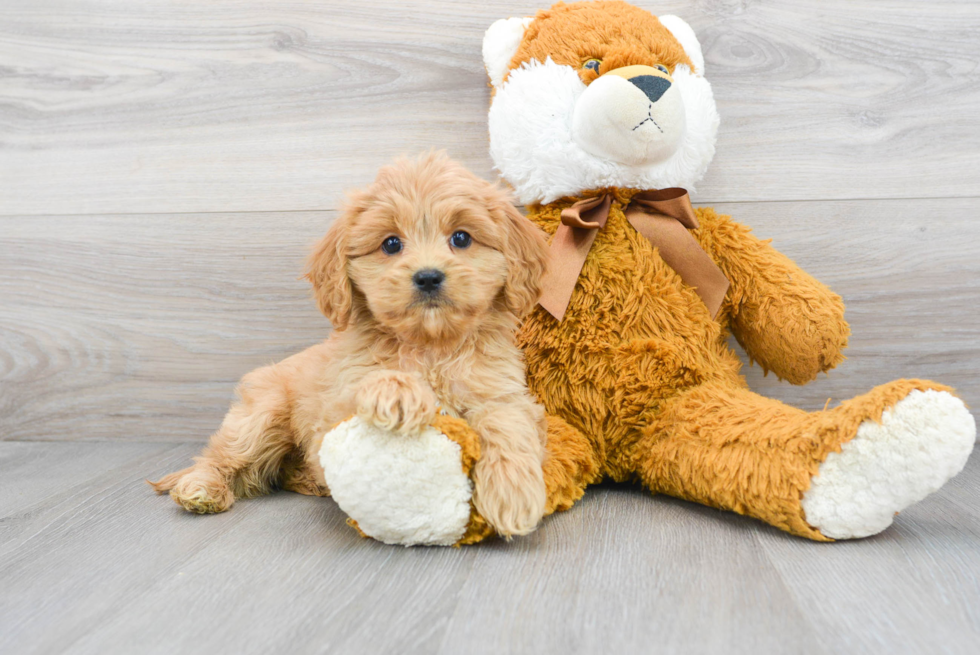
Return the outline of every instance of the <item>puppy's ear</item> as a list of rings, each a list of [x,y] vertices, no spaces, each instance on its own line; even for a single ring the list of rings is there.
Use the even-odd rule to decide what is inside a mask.
[[[548,264],[549,252],[545,233],[530,220],[524,217],[511,202],[509,195],[497,187],[492,187],[491,209],[506,229],[506,235],[503,251],[508,263],[508,275],[504,290],[505,301],[509,309],[520,318],[532,310],[537,302],[541,291],[541,283]]]
[[[349,260],[347,252],[347,241],[353,220],[365,207],[366,196],[361,192],[355,192],[349,195],[345,208],[331,226],[324,237],[317,243],[307,260],[305,278],[311,282],[316,300],[321,311],[331,322],[337,331],[346,329],[351,316],[353,297],[353,285],[349,277],[347,267]]]

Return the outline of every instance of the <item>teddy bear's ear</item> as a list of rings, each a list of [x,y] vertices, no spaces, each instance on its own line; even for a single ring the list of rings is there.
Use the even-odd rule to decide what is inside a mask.
[[[518,18],[518,17],[497,20],[485,32],[482,49],[484,63],[493,87],[499,87],[507,74],[510,67],[510,63],[520,44],[526,29],[532,21],[533,17]]]
[[[694,74],[700,77],[704,77],[704,59],[701,46],[693,30],[687,22],[675,15],[658,16],[660,22],[671,32],[681,45],[692,62],[694,66]]]

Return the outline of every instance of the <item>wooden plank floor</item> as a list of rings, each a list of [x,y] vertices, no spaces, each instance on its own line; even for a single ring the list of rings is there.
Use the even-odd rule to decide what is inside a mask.
[[[192,517],[150,492],[141,480],[184,466],[221,419],[240,375],[312,344],[330,333],[299,276],[307,248],[332,222],[345,188],[365,184],[393,156],[441,146],[486,178],[494,177],[485,139],[488,93],[479,53],[483,30],[498,17],[530,14],[548,1],[342,1],[4,0],[0,14],[0,653],[397,652],[976,653],[980,630],[980,454],[943,491],[902,514],[891,529],[872,539],[824,546],[792,538],[753,521],[622,486],[605,486],[528,538],[461,549],[396,549],[357,538],[332,501],[285,493],[241,503],[225,516]],[[717,158],[693,196],[747,224],[845,297],[853,333],[846,363],[810,385],[795,388],[746,368],[753,389],[811,410],[898,377],[928,377],[953,385],[973,408],[980,407],[980,43],[980,3],[972,0],[641,1],[642,7],[687,18],[700,36],[722,119]]]
[[[748,519],[622,486],[600,486],[569,512],[552,517],[531,537],[458,549],[389,547],[357,536],[333,501],[284,493],[240,502],[229,513],[205,517],[187,514],[167,498],[151,495],[142,478],[172,470],[194,452],[193,444],[140,443],[0,443],[0,653],[269,653],[592,653],[596,652],[773,653],[975,653],[980,631],[980,457],[941,492],[899,516],[891,530],[864,541],[822,545],[797,539]]]

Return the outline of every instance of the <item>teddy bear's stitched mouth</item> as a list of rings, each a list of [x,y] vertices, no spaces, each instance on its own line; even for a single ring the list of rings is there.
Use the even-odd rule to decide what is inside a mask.
[[[648,121],[653,123],[662,134],[663,130],[659,125],[652,117],[651,113],[652,105],[648,109],[648,116],[630,130],[634,131],[640,127]]]

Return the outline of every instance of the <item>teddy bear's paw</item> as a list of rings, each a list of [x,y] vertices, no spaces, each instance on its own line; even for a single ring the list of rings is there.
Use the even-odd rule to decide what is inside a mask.
[[[453,545],[462,538],[470,521],[472,484],[461,463],[461,446],[433,427],[427,427],[417,434],[407,435],[384,429],[356,417],[342,423],[324,436],[319,456],[326,482],[334,499],[343,511],[356,522],[362,533],[388,544],[415,545]]]
[[[801,502],[807,521],[824,535],[836,539],[859,538],[879,533],[890,525],[895,514],[934,492],[963,469],[975,443],[977,425],[961,400],[944,391],[916,390],[884,412],[879,423],[868,419],[860,425],[855,437],[827,456]]]

